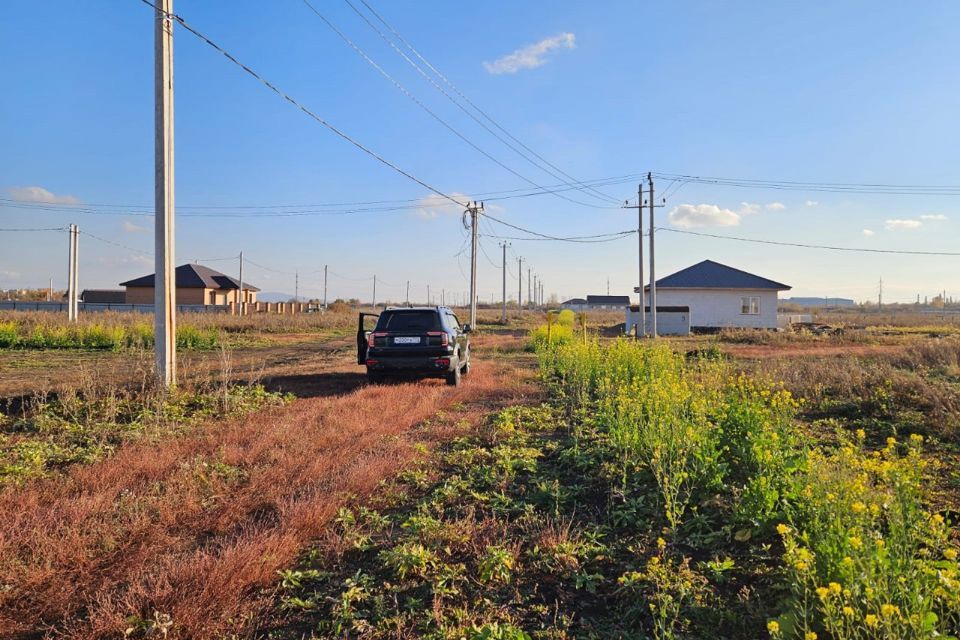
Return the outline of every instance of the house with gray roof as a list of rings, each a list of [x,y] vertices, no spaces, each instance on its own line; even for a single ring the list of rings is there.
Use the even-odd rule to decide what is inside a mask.
[[[241,302],[252,303],[256,302],[256,293],[261,290],[247,282],[243,282],[243,292],[240,291],[240,282],[236,279],[205,266],[197,264],[185,264],[175,268],[176,300],[178,305],[208,305],[221,306]],[[125,303],[130,304],[154,304],[155,274],[151,274],[120,283],[125,289]]]
[[[713,330],[725,328],[744,328],[777,329],[778,292],[791,289],[789,285],[709,260],[705,260],[656,281],[657,307],[689,308],[689,325],[692,330]],[[643,289],[649,297],[649,285]],[[632,326],[628,317],[627,326]]]
[[[573,298],[564,302],[559,306],[563,309],[571,309],[579,312],[591,310],[621,310],[630,305],[630,300],[629,296],[614,295],[591,295],[587,295],[586,299],[580,298]]]

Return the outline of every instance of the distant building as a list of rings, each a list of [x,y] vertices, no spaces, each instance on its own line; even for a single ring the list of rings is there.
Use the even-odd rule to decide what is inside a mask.
[[[855,306],[855,300],[843,298],[817,297],[792,297],[781,300],[782,302],[796,305],[804,307],[844,307]]]
[[[751,328],[777,329],[778,291],[790,290],[790,286],[709,260],[706,260],[656,281],[657,307],[688,307],[690,329]],[[649,285],[644,289],[649,293]]]
[[[578,298],[574,298],[564,302],[560,305],[562,309],[569,309],[577,311],[606,310],[622,310],[630,305],[630,300],[629,296],[606,295],[588,295],[586,299]]]
[[[249,303],[256,303],[256,293],[261,290],[244,281],[242,298],[240,291],[240,283],[234,278],[199,264],[185,264],[175,268],[176,302],[181,305],[217,305],[221,306],[242,301]],[[128,304],[154,304],[154,273],[119,284],[126,288],[124,301]]]
[[[86,289],[81,292],[80,297],[80,301],[86,303],[113,304],[125,304],[126,291],[120,290]]]

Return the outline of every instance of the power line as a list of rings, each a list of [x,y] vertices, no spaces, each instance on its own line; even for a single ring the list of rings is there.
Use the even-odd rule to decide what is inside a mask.
[[[178,205],[178,215],[184,217],[231,217],[244,218],[267,217],[291,217],[391,212],[426,208],[421,197],[408,199],[337,203],[270,205]],[[41,202],[22,202],[7,198],[0,198],[0,206],[32,210],[98,215],[154,217],[152,205],[128,205],[100,203],[87,203],[83,205],[72,205]],[[477,193],[474,197],[488,201],[496,201],[545,195],[575,189],[560,184],[548,186],[541,190],[532,190],[527,187]],[[637,180],[638,174],[593,179],[585,182],[593,185],[612,186]],[[229,209],[251,211],[246,213],[205,212],[204,210],[231,210]],[[103,210],[112,208],[126,209],[122,211]],[[326,207],[349,207],[337,209],[323,209]]]
[[[437,114],[416,97],[401,83],[391,75],[375,61],[358,45],[348,37],[331,21],[316,9],[309,0],[302,0],[305,5],[331,29],[339,37],[370,65],[414,103],[452,133],[475,150],[505,170],[541,190],[546,189],[536,182],[512,168],[479,146]],[[589,203],[578,201],[556,193],[557,197],[584,206],[603,208]]]
[[[584,190],[598,199],[619,204],[618,199],[594,189],[575,179],[518,139],[503,127],[459,90],[444,74],[431,63],[392,26],[364,0],[360,0],[370,13],[381,23],[440,79],[479,114],[528,152],[553,169],[574,182],[568,182],[555,173],[543,167],[498,134],[472,113],[438,84],[414,61],[396,46],[394,42],[379,29],[349,0],[344,0],[357,15],[373,30],[399,55],[449,100],[492,135],[512,150],[536,167],[572,187],[575,182],[579,190]]]
[[[0,232],[39,232],[60,231],[64,231],[69,230],[65,227],[56,227],[52,228],[0,228]]]
[[[453,197],[408,172],[350,136],[318,115],[250,68],[242,63],[235,57],[193,27],[177,14],[171,14],[163,11],[149,0],[140,1],[157,11],[166,15],[168,19],[174,20],[195,36],[220,53],[230,61],[269,89],[326,128],[347,142],[389,168],[432,192],[461,207],[467,207],[466,203],[462,203]]]
[[[809,244],[748,238],[724,235],[661,227],[657,227],[656,230],[690,235],[761,244],[838,251],[889,254],[943,256],[960,256],[960,252],[921,251],[907,250],[861,248]]]
[[[927,195],[956,196],[960,195],[960,185],[920,185],[877,183],[847,183],[813,182],[712,177],[654,172],[653,175],[660,178],[681,180],[686,183],[708,184],[718,186],[725,186],[779,190],[899,195]]]
[[[78,231],[76,232],[104,243],[108,244],[131,251],[143,254],[151,257],[155,254],[153,252],[135,248],[95,235],[87,231]]]
[[[561,237],[545,234],[528,229],[506,222],[487,213],[481,214],[491,220],[500,224],[531,235],[536,236],[536,238],[510,238],[498,237],[498,239],[532,240],[536,239],[571,242],[596,242],[598,238],[612,236],[625,236],[636,232],[636,230],[630,230],[605,234],[599,234],[591,236],[581,236]]]

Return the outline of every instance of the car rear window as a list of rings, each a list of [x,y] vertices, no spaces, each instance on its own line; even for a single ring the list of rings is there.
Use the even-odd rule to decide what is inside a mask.
[[[387,312],[381,315],[377,328],[379,330],[402,332],[407,331],[425,331],[440,330],[441,328],[438,314],[433,311],[405,311],[401,312]]]

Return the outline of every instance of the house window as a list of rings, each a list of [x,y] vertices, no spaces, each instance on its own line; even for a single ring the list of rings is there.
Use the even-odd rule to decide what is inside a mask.
[[[741,315],[760,315],[760,297],[757,296],[741,297]]]

